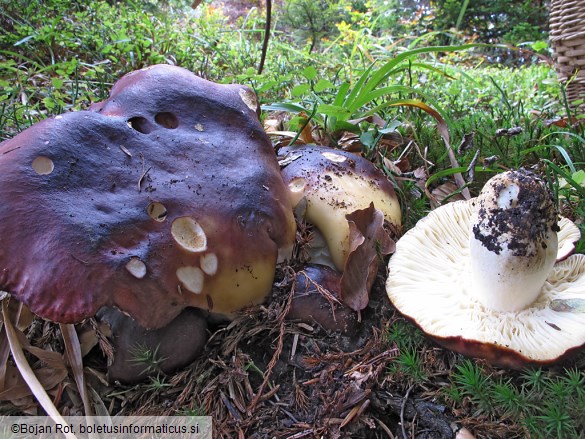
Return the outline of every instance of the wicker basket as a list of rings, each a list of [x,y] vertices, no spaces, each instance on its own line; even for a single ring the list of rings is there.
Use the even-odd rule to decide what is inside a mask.
[[[567,99],[570,105],[576,100],[585,100],[585,0],[552,0],[550,7],[550,37],[556,71],[560,82],[567,83],[566,89]],[[581,111],[585,111],[585,103],[577,106]]]

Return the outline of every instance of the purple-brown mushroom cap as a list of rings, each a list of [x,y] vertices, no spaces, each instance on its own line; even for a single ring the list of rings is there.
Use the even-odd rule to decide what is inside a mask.
[[[242,307],[262,301],[271,288],[276,261],[291,250],[295,231],[292,209],[272,146],[258,120],[255,94],[244,86],[214,84],[176,66],[158,65],[125,75],[113,88],[109,98],[85,111],[68,113],[41,121],[0,146],[0,289],[8,291],[42,317],[58,322],[73,323],[94,315],[101,306],[117,306],[147,328],[162,327],[188,305],[227,315]]]
[[[358,326],[357,313],[340,302],[341,282],[341,274],[326,265],[310,264],[295,275],[295,286],[293,299],[287,316],[289,320],[299,321],[310,324],[316,323],[323,328],[330,331],[337,331],[343,333],[356,333]]]

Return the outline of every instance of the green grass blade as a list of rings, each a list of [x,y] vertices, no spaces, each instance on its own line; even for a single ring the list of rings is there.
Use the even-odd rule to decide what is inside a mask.
[[[566,180],[568,184],[572,186],[576,190],[580,197],[585,197],[585,188],[584,188],[572,178],[571,174],[570,174],[558,166],[550,160],[545,159],[544,161],[552,170],[552,171]]]
[[[308,112],[308,110],[300,105],[291,103],[275,103],[267,105],[262,105],[261,108],[264,111],[283,111],[293,113]]]
[[[374,66],[373,62],[360,77],[358,81],[351,91],[350,93],[344,101],[344,105],[351,106],[357,96],[360,96],[363,88]]]
[[[350,83],[346,82],[345,82],[340,86],[335,98],[333,105],[341,107],[345,101],[346,95],[350,87]]]
[[[479,47],[494,47],[494,45],[489,45],[477,43],[469,44],[450,46],[438,46],[417,48],[403,52],[385,64],[372,74],[369,81],[364,85],[360,93],[360,95],[369,93],[371,91],[387,78],[388,73],[392,71],[397,65],[411,57],[422,54],[441,52],[450,52],[461,51]]]

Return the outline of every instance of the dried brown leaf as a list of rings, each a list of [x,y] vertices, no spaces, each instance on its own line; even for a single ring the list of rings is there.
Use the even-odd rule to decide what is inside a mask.
[[[340,148],[346,151],[357,153],[362,153],[363,145],[360,140],[358,135],[354,133],[347,131],[349,132],[344,132],[340,139],[338,140],[338,144]]]
[[[350,229],[349,238],[350,245],[348,258],[345,265],[341,281],[341,298],[343,302],[355,311],[360,311],[367,306],[369,299],[369,292],[376,275],[381,257],[394,251],[395,244],[384,228],[384,217],[382,212],[374,207],[372,202],[369,207],[346,215]]]
[[[389,159],[385,157],[383,157],[383,159],[384,167],[394,174],[400,176],[404,171],[400,165],[403,160],[400,160],[396,162],[394,162]]]
[[[29,396],[33,396],[31,389],[18,371],[19,370],[15,367],[9,364],[7,372],[6,389],[2,392],[0,392],[0,400],[7,400],[12,402]],[[56,371],[53,369],[48,367],[44,367],[35,370],[35,374],[44,388],[49,390],[53,389],[67,379],[67,371]]]
[[[306,144],[309,144],[317,142],[316,141],[312,133],[312,123],[309,121],[304,127],[299,136],[299,139]],[[299,116],[304,124],[305,120],[309,116],[304,113],[300,113]]]
[[[470,149],[473,148],[475,132],[469,132],[471,133],[464,134],[464,135],[460,144],[457,151],[459,155]]]
[[[447,182],[438,186],[432,190],[431,204],[432,210],[442,205],[447,198],[449,202],[453,201],[464,200],[464,198],[460,193],[456,193],[459,189],[455,183],[451,182]]]
[[[460,168],[450,143],[450,138],[448,125],[438,111],[424,103],[418,100],[407,100],[391,105],[393,106],[409,106],[419,108],[432,116],[437,122],[437,130],[444,141],[449,159],[452,168]],[[457,184],[462,189],[462,193],[465,199],[470,199],[471,195],[468,189],[461,173],[455,173],[454,177]]]
[[[372,123],[376,125],[380,128],[384,128],[386,124],[386,121],[378,115],[374,114],[375,115],[371,115],[355,119],[348,120],[348,124],[349,123],[356,125],[360,123],[365,121],[369,123]]]
[[[96,332],[93,328],[89,327],[83,327],[78,334],[81,351],[82,356],[85,357],[99,342],[99,338]]]

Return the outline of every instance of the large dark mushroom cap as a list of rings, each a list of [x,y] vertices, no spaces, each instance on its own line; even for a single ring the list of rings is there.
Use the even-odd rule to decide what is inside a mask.
[[[162,327],[188,305],[226,314],[263,299],[271,287],[277,258],[291,249],[295,230],[292,210],[272,146],[259,124],[255,94],[245,86],[216,84],[202,79],[182,68],[160,65],[129,74],[114,85],[110,98],[84,111],[69,113],[42,121],[0,145],[0,289],[10,292],[43,318],[71,324],[93,315],[102,306],[115,306],[134,317],[143,327]]]

